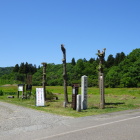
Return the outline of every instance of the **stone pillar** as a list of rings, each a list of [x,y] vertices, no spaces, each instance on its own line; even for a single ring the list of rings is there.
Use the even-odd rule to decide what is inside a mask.
[[[85,110],[86,108],[87,110],[87,88],[88,84],[87,75],[86,77],[85,75],[81,77],[81,109]]]
[[[42,63],[43,67],[43,78],[42,83],[44,94],[44,98],[46,101],[46,69],[47,63],[42,62],[44,63]]]
[[[79,113],[81,110],[81,95],[79,93],[77,96],[77,105],[76,109]]]

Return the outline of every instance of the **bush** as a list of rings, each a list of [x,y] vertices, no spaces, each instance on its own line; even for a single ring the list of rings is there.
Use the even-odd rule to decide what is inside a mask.
[[[6,92],[3,94],[8,95],[16,95],[18,93],[14,92]]]
[[[53,92],[47,91],[46,94],[46,99],[49,100],[54,100],[52,99],[57,98],[57,96],[52,93]]]
[[[4,94],[2,90],[0,90],[0,96],[3,96]]]

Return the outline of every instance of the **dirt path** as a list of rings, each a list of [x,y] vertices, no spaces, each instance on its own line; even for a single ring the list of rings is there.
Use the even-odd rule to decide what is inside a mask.
[[[38,129],[51,128],[56,127],[54,126],[68,125],[66,124],[66,120],[68,120],[73,119],[69,117],[65,117],[38,111],[31,109],[15,105],[3,102],[0,102],[0,134],[1,136],[9,134],[17,134],[22,132],[38,130]]]

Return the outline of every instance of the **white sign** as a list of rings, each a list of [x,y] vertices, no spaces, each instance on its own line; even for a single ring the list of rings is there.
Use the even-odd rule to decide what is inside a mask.
[[[19,86],[18,89],[18,91],[23,91],[23,86]]]
[[[45,106],[44,93],[44,92],[43,88],[36,88],[36,106]]]

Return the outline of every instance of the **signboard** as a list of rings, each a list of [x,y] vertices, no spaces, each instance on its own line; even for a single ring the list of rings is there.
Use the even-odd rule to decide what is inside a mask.
[[[36,106],[45,106],[44,93],[44,92],[43,88],[36,88]]]
[[[31,91],[32,89],[32,85],[28,85],[27,83],[26,87],[26,91]]]
[[[23,93],[24,89],[24,84],[18,84],[18,91],[22,91]]]
[[[23,86],[19,86],[18,89],[18,91],[23,91]]]

